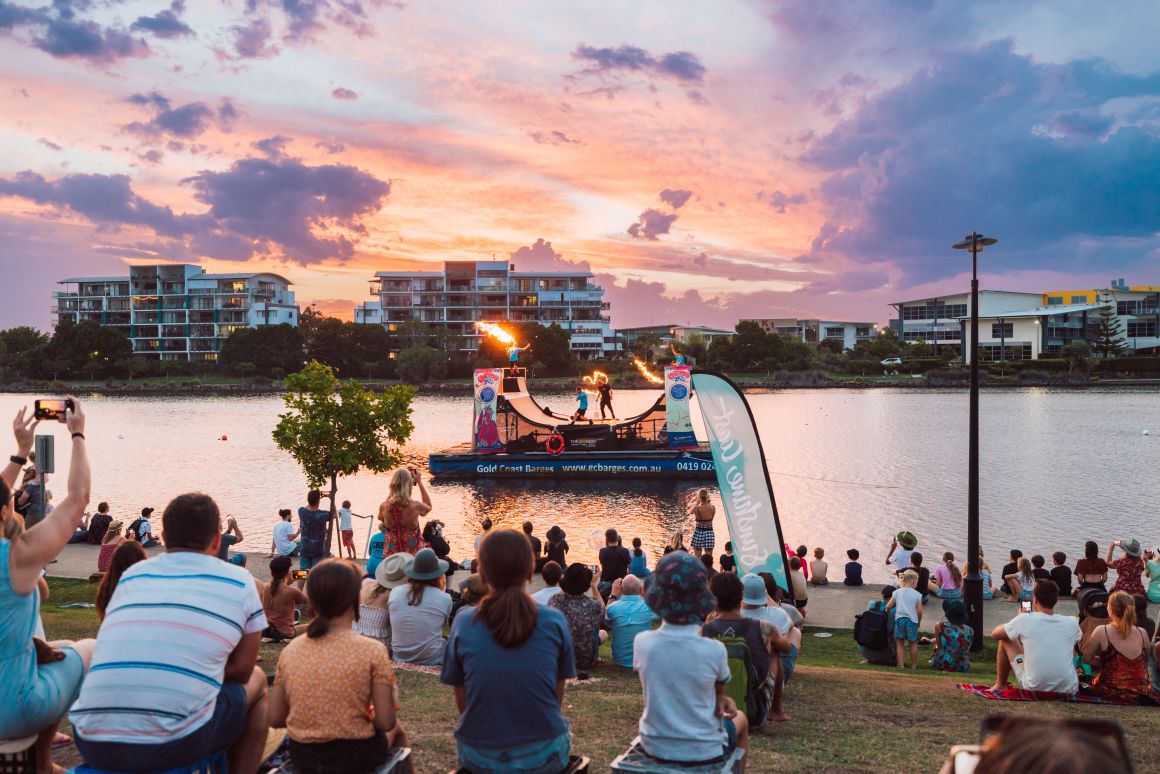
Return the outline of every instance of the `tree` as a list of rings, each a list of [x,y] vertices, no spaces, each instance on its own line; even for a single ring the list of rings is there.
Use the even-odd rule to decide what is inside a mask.
[[[1105,359],[1119,356],[1125,348],[1122,325],[1111,302],[1106,302],[1102,308],[1096,324],[1095,340],[1091,348],[1096,354]]]
[[[843,354],[844,346],[842,341],[838,339],[825,338],[818,345],[819,350],[839,355]]]
[[[691,363],[703,363],[708,361],[708,341],[705,336],[698,333],[692,333],[687,338],[683,347],[680,348]]]
[[[222,365],[236,373],[239,363],[251,363],[255,368],[257,374],[271,378],[276,370],[286,373],[292,373],[301,369],[304,361],[304,346],[302,333],[298,328],[285,324],[253,328],[243,328],[235,331],[223,342],[219,358]]]
[[[391,345],[391,335],[379,325],[359,324],[314,314],[309,325],[303,332],[307,358],[333,367],[341,377],[371,376],[376,363],[385,362],[389,357]]]
[[[301,371],[289,375],[285,380],[288,392],[282,396],[288,412],[280,415],[272,436],[278,446],[292,455],[302,468],[310,487],[320,489],[328,482],[331,508],[327,529],[327,549],[329,553],[332,542],[338,476],[351,476],[364,468],[379,474],[399,465],[402,459],[400,446],[408,440],[413,430],[411,418],[414,389],[408,386],[393,386],[377,393],[352,380],[340,381],[331,368],[316,361],[310,361]]]
[[[632,349],[633,353],[642,359],[647,361],[651,361],[653,350],[661,345],[661,339],[658,334],[651,332],[646,332],[636,337]]]
[[[503,323],[503,327],[516,339],[519,346],[530,342],[532,350],[521,358],[538,362],[549,375],[575,374],[577,360],[571,349],[571,338],[569,333],[556,323],[547,327],[535,322]],[[482,365],[508,364],[506,350],[509,345],[489,336],[481,339],[476,362]]]
[[[29,326],[19,326],[0,331],[0,337],[7,355],[14,356],[36,349],[49,343],[50,337],[38,330]]]
[[[446,373],[447,357],[430,346],[422,345],[405,348],[399,354],[397,360],[397,372],[400,380],[415,384],[421,384],[437,378],[442,378]]]
[[[891,328],[887,328],[880,331],[878,335],[869,343],[869,347],[871,354],[879,360],[901,355],[902,347],[897,332]]]
[[[1091,366],[1090,361],[1091,349],[1087,343],[1082,341],[1073,341],[1060,348],[1060,356],[1067,362],[1069,375],[1077,371],[1081,373],[1088,373]]]
[[[52,375],[55,380],[59,375],[76,377],[81,374],[91,378],[112,374],[120,362],[132,356],[132,344],[123,329],[102,326],[93,320],[76,323],[65,321],[58,324],[48,344],[23,352],[24,362],[34,371],[42,376]]]

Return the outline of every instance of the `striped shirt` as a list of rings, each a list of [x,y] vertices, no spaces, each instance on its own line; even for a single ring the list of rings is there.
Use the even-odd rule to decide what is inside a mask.
[[[92,664],[69,716],[75,729],[85,740],[155,745],[187,736],[209,721],[223,683],[226,663],[244,635],[262,631],[267,623],[253,577],[245,570],[199,552],[174,552],[161,555],[130,567],[121,578],[100,628]]]

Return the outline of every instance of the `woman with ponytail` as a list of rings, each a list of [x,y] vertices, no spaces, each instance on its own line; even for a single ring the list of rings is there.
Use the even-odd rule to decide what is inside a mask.
[[[955,563],[953,553],[948,551],[942,555],[943,564],[935,569],[930,588],[931,594],[944,599],[960,599],[962,595],[962,573]]]
[[[141,544],[135,541],[128,541],[120,544],[113,553],[107,570],[102,577],[94,601],[94,607],[100,621],[104,620],[106,610],[116,588],[124,572],[134,564],[147,559],[147,554]]]
[[[277,556],[269,562],[271,581],[265,584],[258,582],[261,599],[267,620],[268,627],[263,633],[263,637],[277,641],[292,640],[300,632],[294,621],[296,605],[307,603],[307,596],[299,589],[287,583],[292,563],[289,556]]]
[[[441,682],[453,686],[460,716],[455,729],[460,769],[469,772],[505,771],[537,774],[563,771],[568,765],[570,746],[569,725],[561,710],[565,680],[575,676],[573,648],[567,623],[561,612],[535,603],[525,589],[535,570],[531,546],[523,534],[514,530],[494,530],[485,537],[479,548],[480,575],[488,590],[476,609],[458,615],[452,627],[442,666]]]
[[[269,695],[269,720],[271,727],[287,729],[291,768],[299,774],[371,774],[390,758],[390,748],[407,743],[398,717],[397,685],[386,647],[353,631],[352,627],[358,618],[361,573],[352,563],[329,558],[311,569],[307,585],[307,596],[315,616],[303,636],[288,644],[278,660],[273,687]]]
[[[1084,661],[1099,668],[1099,673],[1092,682],[1091,689],[1093,694],[1123,701],[1137,701],[1143,698],[1158,700],[1160,696],[1152,689],[1148,671],[1149,641],[1145,631],[1136,625],[1136,610],[1134,596],[1122,591],[1115,591],[1110,596],[1107,607],[1110,623],[1093,630],[1083,649]]]

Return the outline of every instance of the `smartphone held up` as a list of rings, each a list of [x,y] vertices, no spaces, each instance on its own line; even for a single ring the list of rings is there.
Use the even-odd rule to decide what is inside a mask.
[[[65,422],[68,411],[75,411],[75,407],[74,402],[70,399],[37,399],[34,404],[34,418],[38,420],[43,420]]]

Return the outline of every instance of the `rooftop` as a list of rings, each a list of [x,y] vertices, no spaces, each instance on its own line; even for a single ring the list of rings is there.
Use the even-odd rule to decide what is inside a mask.
[[[1100,304],[1073,304],[1069,305],[1058,305],[1040,306],[1028,309],[986,314],[981,316],[986,319],[1002,319],[1025,318],[1048,316],[1056,316],[1066,314],[1087,312],[1102,309],[1104,305]],[[969,315],[954,318],[960,320],[970,320]]]

